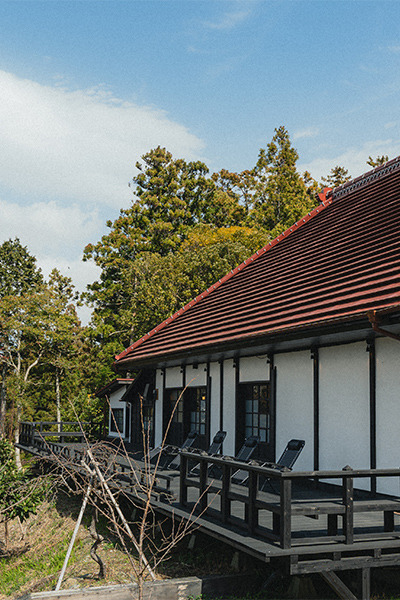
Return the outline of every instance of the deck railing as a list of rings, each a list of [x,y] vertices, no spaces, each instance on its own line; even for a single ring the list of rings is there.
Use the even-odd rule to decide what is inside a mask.
[[[394,523],[394,513],[400,510],[400,498],[359,493],[355,499],[354,480],[363,478],[400,477],[400,469],[374,469],[356,470],[346,467],[340,471],[325,471],[297,472],[286,469],[280,470],[206,455],[182,451],[181,456],[180,487],[179,501],[182,507],[188,507],[197,501],[200,509],[223,523],[244,529],[251,535],[258,535],[278,544],[283,549],[290,549],[293,544],[311,543],[310,533],[307,538],[301,537],[292,525],[294,517],[304,517],[319,518],[326,514],[327,524],[322,536],[318,527],[320,539],[313,538],[312,543],[341,542],[348,546],[359,540],[371,538],[371,532],[364,533],[355,527],[355,514],[379,512],[383,513],[382,526],[377,534],[380,538],[393,537],[395,528]],[[316,493],[309,497],[293,496],[293,483],[308,485],[311,489],[317,487]],[[324,491],[324,483],[318,490],[318,483],[323,480],[338,480],[337,492],[336,496]],[[248,473],[246,486],[235,484],[232,474],[239,469]],[[259,491],[261,478],[271,480],[271,493]],[[191,476],[189,466],[195,459],[198,464],[199,478]],[[210,472],[211,465],[220,471],[221,477],[216,480]],[[232,510],[232,505],[241,506],[241,518],[238,510]],[[342,520],[342,532],[338,526],[339,515]],[[197,490],[197,495],[193,496],[193,488]]]
[[[42,440],[48,438],[56,438],[60,443],[64,443],[66,439],[71,440],[71,438],[81,442],[87,437],[91,437],[95,433],[93,423],[89,422],[65,422],[50,421],[28,422],[24,421],[20,423],[20,432],[19,439],[21,444],[33,446],[37,445],[38,440]]]

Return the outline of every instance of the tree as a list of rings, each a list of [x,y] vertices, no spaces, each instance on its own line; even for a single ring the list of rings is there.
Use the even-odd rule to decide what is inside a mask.
[[[348,170],[341,166],[336,166],[330,170],[330,174],[326,178],[322,176],[322,181],[326,186],[334,188],[344,184],[352,178],[348,173]]]
[[[366,163],[366,164],[374,168],[383,164],[389,160],[389,159],[388,155],[378,155],[374,160],[370,155]]]
[[[13,240],[9,240],[0,245],[0,308],[4,297],[16,297],[17,301],[25,293],[34,289],[43,284],[43,277],[41,272],[36,265],[36,258],[29,253],[26,247],[22,246],[18,238]],[[0,375],[1,379],[0,396],[0,439],[4,436],[5,432],[6,409],[7,393],[6,395],[7,361],[0,361]]]
[[[37,508],[44,499],[46,493],[47,485],[41,478],[30,479],[29,474],[25,471],[17,469],[14,456],[14,449],[11,443],[3,438],[0,442],[0,519],[4,523],[5,537],[5,548],[8,549],[9,539],[8,525],[11,520],[17,518],[22,522],[27,519],[29,515],[36,512]]]
[[[36,258],[29,253],[26,247],[22,246],[18,238],[13,240],[9,240],[0,245],[0,299],[5,296],[13,295],[20,296],[24,293],[42,284],[43,278],[41,271],[36,265]]]
[[[296,168],[298,157],[297,151],[292,147],[287,130],[282,126],[274,130],[275,134],[272,140],[265,149],[260,150],[257,163],[253,171],[254,183],[254,190],[253,205],[249,215],[249,221],[271,231],[272,235],[276,235],[286,229],[316,205],[316,200],[308,195],[306,184]]]

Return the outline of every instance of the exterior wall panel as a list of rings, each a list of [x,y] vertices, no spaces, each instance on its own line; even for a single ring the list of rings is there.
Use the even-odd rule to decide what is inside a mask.
[[[155,403],[155,413],[154,420],[155,436],[154,438],[156,447],[162,443],[162,434],[163,412],[163,384],[164,384],[162,371],[159,368],[156,372],[156,381],[155,385],[158,392],[158,397]]]
[[[293,438],[305,440],[305,446],[294,468],[298,470],[313,470],[313,364],[308,351],[302,351],[292,353],[278,354],[274,356],[274,362],[277,370],[276,433],[276,458],[278,459],[289,440]]]
[[[399,466],[400,446],[400,342],[389,338],[378,338],[376,342],[376,373],[377,435],[377,468],[393,468]],[[390,479],[378,479],[377,488],[380,492],[400,495],[400,484],[398,478]]]
[[[269,359],[265,354],[264,356],[244,357],[240,359],[239,376],[239,380],[242,384],[244,382],[261,381],[268,381],[270,378],[270,367],[267,361]]]
[[[183,383],[183,374],[181,371],[181,367],[171,367],[165,369],[165,375],[166,379],[165,386],[167,388],[181,388]]]
[[[223,401],[224,429],[227,433],[224,444],[224,453],[228,455],[235,455],[236,409],[235,385],[236,371],[233,360],[229,358],[229,360],[224,361],[224,378]]]
[[[199,364],[197,369],[194,369],[192,365],[187,365],[186,370],[186,385],[189,387],[197,387],[206,386],[207,382],[207,375],[206,370],[207,366],[204,362],[204,364]]]
[[[220,404],[221,400],[220,395],[220,367],[219,363],[214,362],[210,364],[211,389],[210,392],[210,443],[214,436],[220,429]]]
[[[319,349],[320,369],[320,386],[319,390],[320,404],[320,469],[341,469],[347,465],[355,469],[369,468],[370,454],[369,382],[369,376],[368,355],[365,342],[323,348]],[[362,481],[357,487],[369,488],[369,482]]]
[[[126,391],[127,387],[125,385],[120,387],[116,390],[110,396],[110,401],[109,422],[109,437],[119,437],[120,434],[123,439],[125,435],[125,424],[126,406],[126,402],[120,402],[120,400]],[[113,421],[111,411],[111,410],[115,409],[123,410],[123,425],[119,433],[112,430]]]

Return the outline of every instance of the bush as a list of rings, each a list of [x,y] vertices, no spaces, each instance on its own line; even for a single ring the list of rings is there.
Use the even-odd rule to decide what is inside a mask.
[[[36,512],[37,508],[45,498],[48,486],[44,480],[40,478],[32,479],[27,471],[17,469],[15,461],[15,453],[12,445],[7,439],[0,439],[0,518],[5,527],[5,547],[8,548],[8,523],[15,518],[19,518],[21,522],[27,519],[29,515]]]

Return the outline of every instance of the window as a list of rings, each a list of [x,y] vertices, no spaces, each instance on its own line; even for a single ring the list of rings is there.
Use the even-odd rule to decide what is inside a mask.
[[[123,433],[124,429],[124,422],[123,424],[124,416],[124,409],[120,408],[113,408],[112,410],[111,408],[110,425],[110,431],[118,433],[118,432]]]
[[[254,436],[258,435],[261,442],[270,443],[270,388],[269,381],[265,383],[253,384],[246,386],[245,399],[245,437]]]
[[[196,431],[200,435],[206,435],[206,387],[196,388],[189,391],[194,395],[191,397],[190,416],[190,431]]]
[[[153,424],[153,413],[154,411],[153,406],[145,405],[147,406],[143,406],[143,421],[144,433],[149,436],[151,435]]]
[[[173,389],[168,392],[169,396],[170,414],[173,414],[173,422],[178,423],[183,423],[183,395],[182,390],[178,389]]]

